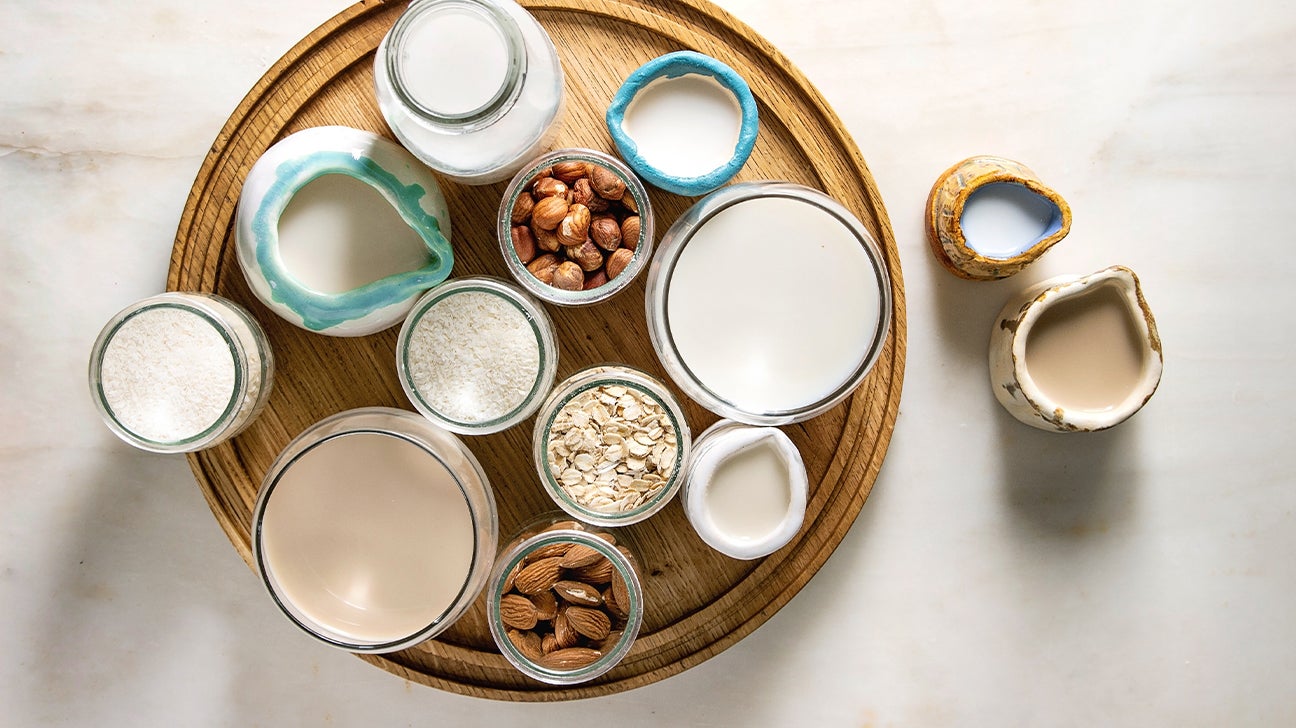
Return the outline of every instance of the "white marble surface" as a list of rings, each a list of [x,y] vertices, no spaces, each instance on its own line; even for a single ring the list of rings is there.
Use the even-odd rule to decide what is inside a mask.
[[[884,472],[856,524],[819,576],[762,629],[716,658],[669,680],[616,697],[565,705],[508,705],[456,696],[408,683],[298,635],[272,608],[211,517],[183,459],[134,452],[102,428],[85,392],[84,361],[97,328],[125,303],[160,290],[183,200],[211,140],[246,90],[294,42],[348,3],[344,0],[98,3],[14,1],[0,4],[0,638],[0,725],[501,725],[572,718],[629,725],[1296,725],[1296,420],[1292,415],[1296,294],[1289,178],[1296,165],[1296,5],[1276,2],[942,0],[914,3],[723,0],[724,5],[787,53],[835,106],[869,163],[892,217],[905,275],[910,353],[900,417]],[[1150,406],[1121,428],[1093,436],[1054,436],[1018,425],[999,408],[986,385],[985,343],[993,314],[1012,290],[1055,273],[1091,271],[1118,262],[1139,272],[1166,345],[1165,379]],[[983,151],[1026,161],[1075,208],[1072,235],[1017,280],[963,283],[937,267],[923,243],[920,209],[930,184],[949,163]]]

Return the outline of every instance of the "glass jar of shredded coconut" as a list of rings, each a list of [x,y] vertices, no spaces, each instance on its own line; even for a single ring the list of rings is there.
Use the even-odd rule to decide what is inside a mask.
[[[113,317],[101,332],[93,347],[89,367],[89,382],[93,399],[108,427],[126,442],[145,450],[167,453],[191,452],[216,445],[243,431],[264,407],[272,386],[274,360],[263,330],[245,309],[229,300],[214,295],[195,293],[166,293],[136,302]]]
[[[557,368],[558,348],[553,323],[541,305],[522,290],[502,280],[484,276],[455,279],[432,289],[417,302],[401,328],[397,346],[397,369],[403,389],[417,410],[434,422],[458,434],[487,434],[507,429],[533,414],[552,388]]]

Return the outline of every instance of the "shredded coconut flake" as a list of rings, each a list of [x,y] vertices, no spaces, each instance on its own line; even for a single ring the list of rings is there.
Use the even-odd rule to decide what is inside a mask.
[[[412,330],[408,343],[407,362],[412,384],[427,405],[445,418],[462,423],[488,422],[505,416],[519,407],[533,388],[540,371],[540,345],[530,320],[517,306],[495,294],[478,291],[461,291],[447,296],[427,310]]]
[[[105,347],[100,377],[106,404],[123,427],[144,439],[165,443],[177,442],[197,436],[216,422],[229,406],[235,387],[235,362],[227,342],[210,322],[192,311],[172,307],[157,307],[142,311],[123,323]]]

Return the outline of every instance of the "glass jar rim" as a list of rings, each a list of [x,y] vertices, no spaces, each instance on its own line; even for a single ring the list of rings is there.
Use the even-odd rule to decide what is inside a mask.
[[[547,302],[562,306],[582,306],[601,302],[611,298],[630,286],[648,264],[653,252],[654,219],[646,188],[632,170],[620,160],[608,154],[592,149],[571,147],[552,150],[528,162],[511,180],[505,188],[497,218],[497,238],[507,267],[515,280],[531,294]],[[544,168],[567,161],[578,161],[596,164],[614,173],[626,186],[626,193],[632,196],[639,208],[640,236],[631,261],[622,273],[601,286],[587,290],[565,291],[542,283],[532,275],[521,261],[512,244],[511,232],[513,225],[511,217],[513,207],[526,185]]]
[[[734,184],[720,189],[701,199],[675,221],[663,236],[662,244],[650,267],[646,289],[645,303],[650,339],[661,363],[673,381],[691,398],[722,417],[752,425],[776,426],[801,422],[821,414],[845,399],[863,382],[879,358],[889,335],[893,304],[887,265],[875,238],[844,205],[819,190],[791,182],[764,181]],[[671,278],[680,256],[699,229],[721,212],[748,201],[768,198],[782,198],[814,206],[837,220],[859,243],[868,258],[878,289],[878,317],[868,350],[843,382],[818,400],[783,410],[759,410],[738,405],[716,392],[692,371],[679,353],[669,326],[668,306]]]
[[[466,133],[490,126],[511,109],[520,97],[527,73],[527,52],[521,30],[514,19],[486,0],[415,0],[393,25],[383,51],[387,73],[394,93],[409,110],[428,124],[446,132]],[[507,52],[508,65],[500,86],[486,102],[477,108],[460,113],[446,113],[432,108],[418,99],[409,89],[404,71],[403,56],[404,44],[411,29],[429,13],[458,9],[471,12],[488,21],[500,34]]]
[[[89,382],[95,404],[105,422],[113,432],[134,446],[149,451],[163,453],[178,453],[198,450],[216,441],[233,423],[237,417],[239,405],[247,396],[249,358],[243,344],[223,319],[221,312],[212,308],[205,299],[217,298],[210,294],[187,292],[169,292],[138,300],[115,314],[101,331],[92,348],[88,371]],[[102,382],[102,369],[103,361],[113,340],[125,324],[140,314],[161,309],[176,309],[195,315],[215,329],[229,349],[234,370],[234,381],[230,397],[220,415],[206,428],[197,434],[174,441],[162,441],[144,437],[122,422],[110,404]]]
[[[536,411],[552,388],[556,376],[559,351],[553,322],[541,304],[517,286],[493,276],[469,276],[450,280],[428,291],[413,306],[399,332],[397,346],[397,370],[401,385],[410,401],[421,414],[452,432],[469,435],[485,435],[508,429]],[[494,296],[506,301],[522,313],[535,337],[539,358],[536,376],[526,396],[512,409],[497,417],[480,422],[465,422],[450,417],[429,404],[412,380],[409,349],[415,328],[433,307],[455,294],[478,292]]]
[[[262,482],[251,516],[250,538],[254,565],[261,582],[281,612],[302,631],[328,645],[355,653],[386,653],[406,648],[430,638],[455,621],[452,617],[472,586],[474,569],[484,548],[495,546],[482,543],[475,526],[471,532],[473,545],[464,579],[457,593],[432,621],[411,634],[390,640],[369,642],[345,639],[332,630],[300,613],[280,591],[262,547],[262,528],[268,504],[282,477],[307,454],[319,447],[340,438],[361,434],[390,436],[414,446],[435,460],[453,480],[464,500],[471,522],[477,525],[483,518],[493,519],[495,515],[479,513],[462,477],[437,451],[435,444],[422,438],[418,433],[384,428],[374,424],[342,427],[301,448],[305,442],[317,433],[367,415],[388,415],[413,418],[422,426],[435,426],[409,411],[382,407],[367,407],[340,412],[317,422],[295,437],[274,460]],[[463,444],[458,442],[489,496],[490,486],[479,464]]]
[[[542,407],[536,420],[533,441],[536,469],[546,492],[563,511],[583,522],[604,527],[626,526],[646,519],[664,508],[682,487],[691,453],[691,432],[679,402],[661,382],[642,370],[622,364],[595,364],[578,371],[559,384]],[[547,452],[553,421],[573,399],[599,386],[626,386],[648,396],[660,406],[669,419],[676,437],[676,460],[670,476],[661,491],[649,501],[632,510],[620,512],[600,511],[578,503],[568,495],[549,468]]]
[[[642,625],[644,608],[642,584],[629,557],[608,541],[591,532],[569,528],[562,528],[541,532],[522,539],[498,558],[491,575],[487,592],[487,606],[489,627],[499,650],[506,660],[525,675],[549,684],[568,685],[586,682],[602,675],[617,665],[625,656],[637,638]],[[586,666],[568,671],[547,670],[524,656],[508,637],[499,608],[500,600],[504,594],[503,585],[507,576],[528,555],[539,548],[556,543],[579,543],[593,548],[610,561],[618,575],[625,581],[630,602],[627,606],[627,622],[616,645],[596,661]]]

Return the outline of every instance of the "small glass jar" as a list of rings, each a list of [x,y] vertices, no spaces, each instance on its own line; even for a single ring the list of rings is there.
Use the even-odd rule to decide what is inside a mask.
[[[486,593],[489,628],[502,655],[524,675],[552,685],[573,685],[593,680],[615,667],[631,649],[643,622],[644,599],[634,552],[611,533],[593,531],[557,512],[536,517],[503,547],[493,569]],[[547,657],[562,647],[555,636],[560,629],[566,631],[570,625],[559,626],[557,612],[538,612],[533,628],[525,630],[506,624],[500,605],[505,594],[527,596],[519,591],[519,575],[537,555],[568,554],[571,545],[581,545],[594,551],[586,552],[594,562],[587,567],[563,568],[554,574],[553,586],[561,580],[591,585],[598,596],[573,604],[542,582],[522,587],[528,592],[536,592],[526,599],[534,604],[582,606],[603,612],[608,618],[609,636],[597,641],[577,632],[572,637],[580,646],[555,658]]]
[[[241,305],[212,294],[170,292],[140,300],[117,313],[103,329],[92,347],[89,365],[89,383],[92,397],[105,423],[118,437],[139,449],[162,453],[192,452],[218,445],[243,431],[265,407],[273,385],[274,359],[264,330]]]
[[[667,230],[649,271],[644,302],[651,342],[666,372],[685,394],[714,413],[745,424],[775,426],[801,422],[822,414],[849,396],[866,377],[882,351],[888,333],[892,307],[890,279],[881,249],[866,228],[847,208],[818,190],[785,181],[732,184],[700,199]],[[708,233],[704,244],[694,245],[703,229]],[[685,333],[694,357],[681,346]]]
[[[574,517],[591,524],[612,527],[637,523],[659,511],[674,497],[684,480],[692,446],[690,429],[677,399],[659,380],[638,369],[619,364],[594,366],[583,369],[556,386],[537,416],[533,438],[533,453],[538,475],[547,493],[559,507]]]
[[[251,521],[252,558],[263,584],[281,611],[304,632],[331,646],[358,653],[385,653],[404,649],[440,634],[468,610],[487,581],[498,544],[498,519],[492,488],[477,459],[458,438],[415,413],[392,408],[370,407],[341,412],[312,425],[294,439],[274,461],[261,484]]]
[[[652,256],[654,235],[654,216],[648,194],[641,181],[623,162],[609,155],[590,149],[568,148],[551,151],[531,161],[510,182],[503,195],[497,217],[497,236],[502,254],[511,274],[525,290],[545,301],[559,306],[582,306],[606,301],[629,286],[645,267]],[[637,216],[639,231],[633,243],[623,240],[621,246],[632,251],[634,255],[619,274],[597,287],[572,291],[558,288],[541,281],[528,268],[529,260],[524,262],[513,242],[513,212],[519,198],[538,177],[547,175],[556,165],[572,162],[598,166],[613,173],[625,187],[623,199],[627,196],[633,200],[634,210],[624,209],[625,214]],[[537,246],[535,257],[545,253]]]
[[[382,114],[400,142],[427,165],[462,184],[479,185],[503,181],[551,143],[563,102],[563,75],[557,52],[547,33],[523,7],[506,0],[414,0],[379,45],[374,62],[376,94]]]
[[[417,410],[437,424],[459,434],[480,435],[502,431],[533,415],[552,388],[557,371],[558,345],[553,323],[541,304],[512,284],[492,277],[476,276],[451,280],[429,291],[414,306],[401,329],[397,346],[397,371],[404,391]],[[535,373],[518,370],[517,375],[501,383],[498,378],[512,366],[529,367],[530,350],[521,351],[517,341],[487,340],[493,332],[490,328],[466,328],[460,332],[464,338],[475,338],[475,344],[449,351],[435,345],[442,342],[422,342],[416,334],[420,325],[434,308],[466,295],[489,298],[504,312],[482,311],[493,320],[480,325],[516,323],[496,320],[518,313],[528,335],[521,338],[534,342],[536,363]],[[443,382],[445,389],[454,388],[453,401],[444,399],[447,392],[428,391],[437,384],[433,380],[420,387],[420,379],[434,380],[437,375],[426,357],[439,356],[455,357],[453,377]],[[520,360],[511,362],[489,357],[505,357],[511,354]],[[502,394],[510,395],[507,402],[491,400]]]

